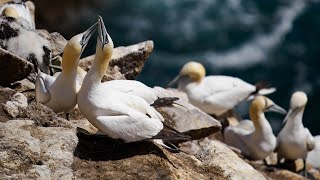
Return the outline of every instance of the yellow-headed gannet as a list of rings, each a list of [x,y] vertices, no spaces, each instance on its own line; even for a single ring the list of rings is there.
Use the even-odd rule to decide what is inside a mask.
[[[99,15],[99,34],[97,42],[95,58],[93,64],[85,77],[80,90],[77,96],[77,100],[78,106],[82,114],[97,128],[103,133],[114,139],[120,139],[126,142],[131,142],[154,138],[158,137],[164,129],[163,118],[146,100],[132,93],[123,91],[122,86],[118,84],[115,84],[121,86],[120,89],[109,87],[110,82],[100,83],[109,65],[113,51],[114,46],[111,38],[105,28],[102,18]],[[127,87],[130,87],[132,81],[124,81],[127,82]],[[163,144],[157,140],[155,142]]]
[[[246,120],[240,121],[238,125],[234,126],[228,126],[224,131],[224,137],[227,144],[237,148],[241,151],[243,155],[253,160],[262,160],[272,153],[276,146],[276,138],[269,123],[265,117],[264,112],[268,111],[272,111],[280,113],[286,113],[286,111],[276,104],[271,100],[263,96],[257,96],[251,104],[249,113],[252,121]]]
[[[308,152],[314,149],[315,145],[314,139],[309,130],[303,126],[302,119],[304,111],[306,105],[308,100],[307,96],[304,92],[298,91],[293,94],[290,101],[290,108],[288,113],[283,122],[284,126],[278,135],[277,140],[277,146],[276,150],[278,154],[278,162],[283,158],[287,160],[295,160],[301,157],[305,161],[307,157]],[[304,169],[305,171],[305,166]]]
[[[64,49],[62,64],[62,71],[57,77],[53,77],[44,73],[40,72],[39,73],[36,80],[36,90],[35,88],[36,96],[36,101],[41,103],[47,106],[56,112],[63,112],[68,113],[73,110],[76,105],[77,100],[76,99],[76,86],[77,70],[78,64],[80,57],[90,38],[94,32],[98,24],[96,23],[84,32],[77,35],[71,38],[68,42]]]
[[[3,14],[5,13],[2,11],[8,11],[8,7],[12,13],[12,8],[15,12],[15,19],[20,18],[21,18],[24,20],[22,21],[19,20],[19,22],[24,24],[26,26],[31,29],[35,29],[34,15],[35,7],[32,1],[29,1],[25,2],[9,2],[4,4],[0,6],[0,13]]]
[[[264,95],[269,94],[275,91],[275,88],[265,89],[260,89],[255,86],[245,82],[238,78],[227,76],[205,76],[206,72],[204,66],[197,62],[192,61],[184,65],[179,74],[176,78],[169,83],[169,86],[176,82],[178,83],[178,89],[184,91],[188,96],[190,103],[199,108],[203,111],[207,113],[212,115],[219,116],[223,114],[229,110],[234,108],[238,104],[252,95]]]

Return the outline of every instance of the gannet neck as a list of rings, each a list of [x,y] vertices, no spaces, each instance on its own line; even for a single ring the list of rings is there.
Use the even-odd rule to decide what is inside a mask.
[[[256,112],[253,114],[254,113],[250,113],[250,117],[254,124],[255,128],[255,133],[258,134],[264,134],[268,133],[269,135],[270,131],[272,134],[272,128],[271,126],[267,120],[265,116],[264,112]]]
[[[302,128],[304,128],[303,123],[302,121],[305,107],[301,107],[303,108],[294,109],[290,109],[290,112],[288,114],[288,118],[289,118],[287,122],[286,121],[286,126],[291,129]]]
[[[70,50],[66,50],[67,46],[62,57],[61,68],[62,66],[62,72],[60,73],[67,74],[74,74],[77,70],[78,63],[80,58],[80,52],[78,53],[75,51]]]

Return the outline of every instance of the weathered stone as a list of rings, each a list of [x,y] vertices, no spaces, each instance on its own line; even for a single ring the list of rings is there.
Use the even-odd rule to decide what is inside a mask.
[[[157,109],[162,115],[165,119],[164,123],[168,126],[178,131],[178,132],[186,134],[192,137],[192,139],[198,139],[206,137],[220,130],[221,126],[220,122],[205,113],[196,107],[187,102],[180,99],[170,106],[158,107]],[[158,97],[172,97],[183,96],[182,93],[178,94],[174,91],[164,89],[160,87],[155,87],[154,89],[157,93]]]
[[[307,160],[307,164],[310,164],[313,168],[320,169],[320,135],[314,137],[315,141],[315,147],[312,151],[308,153]]]
[[[154,46],[153,41],[146,41],[134,45],[123,47],[118,47],[113,50],[112,60],[109,65],[109,68],[103,81],[117,79],[135,79],[140,72],[141,72],[145,62],[149,56],[152,52]],[[94,58],[94,55],[81,59],[79,66],[87,71],[90,69],[92,62]]]
[[[10,101],[7,101],[4,105],[3,103],[3,108],[7,114],[8,113],[11,117],[15,118],[19,116],[23,116],[24,113],[25,115],[25,110],[28,105],[28,100],[26,96],[24,94],[20,93],[17,93],[12,96]]]
[[[228,149],[226,145],[218,141],[212,140],[202,141],[203,148],[196,154],[197,159],[199,159],[207,169],[217,169],[219,174],[227,179],[264,179],[266,178],[259,173],[251,166],[238,157],[235,153]]]
[[[33,68],[33,65],[29,62],[13,54],[8,51],[1,48],[0,49],[0,74],[2,74],[2,76],[0,76],[0,85],[4,85],[6,86],[16,81],[21,80],[25,78],[29,75]]]
[[[0,177],[20,179],[73,179],[73,173],[71,167],[73,163],[73,152],[78,142],[75,128],[70,129],[61,127],[36,127],[34,121],[28,120],[11,120],[4,123],[0,123],[0,163],[2,168],[0,171]]]
[[[37,32],[43,37],[47,39],[50,43],[52,53],[52,57],[58,56],[62,54],[67,43],[68,42],[60,33],[56,32],[50,33],[46,30],[42,29],[38,29]]]

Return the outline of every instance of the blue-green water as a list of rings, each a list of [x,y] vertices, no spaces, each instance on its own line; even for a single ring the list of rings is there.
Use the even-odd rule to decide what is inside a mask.
[[[98,8],[86,10],[76,17],[87,17],[88,22],[81,25],[83,28],[93,21],[98,13],[102,15],[108,30],[116,46],[127,45],[150,39],[155,41],[155,49],[138,79],[150,86],[164,86],[176,75],[183,64],[190,60],[200,61],[206,66],[208,76],[219,74],[237,76],[253,84],[259,81],[266,80],[272,82],[273,86],[277,87],[278,91],[269,97],[283,107],[288,108],[290,96],[294,91],[299,90],[305,91],[309,98],[304,117],[304,123],[314,135],[320,134],[320,119],[318,115],[320,103],[320,5],[320,1],[302,0],[260,0],[227,0],[223,1],[211,0],[160,0],[156,1],[144,0],[137,1],[125,0],[120,1],[110,0]],[[270,114],[268,116],[276,132],[279,130],[279,125],[284,116]],[[247,106],[243,106],[240,110],[246,118]]]

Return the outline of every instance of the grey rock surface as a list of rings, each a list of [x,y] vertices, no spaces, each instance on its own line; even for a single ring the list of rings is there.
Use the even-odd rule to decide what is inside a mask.
[[[198,108],[192,105],[186,101],[186,95],[182,92],[177,92],[176,90],[168,89],[164,89],[160,87],[154,87],[154,89],[157,93],[159,97],[179,97],[180,99],[173,104],[174,105],[161,107],[156,108],[162,115],[165,119],[164,123],[168,126],[180,132],[188,135],[192,137],[192,139],[198,139],[206,137],[220,130],[221,128],[221,123],[217,120],[210,116],[205,113]]]
[[[25,78],[29,75],[33,68],[33,65],[29,62],[8,51],[1,48],[0,49],[0,74],[2,74],[2,76],[0,76],[0,85],[8,85],[16,81],[21,80]]]
[[[109,65],[109,68],[103,80],[104,81],[116,79],[135,79],[142,70],[147,59],[152,52],[154,44],[152,40],[147,41],[132,45],[123,47],[118,47],[113,50],[112,60]],[[79,66],[87,71],[90,69],[92,62],[94,58],[94,55],[81,59]]]

